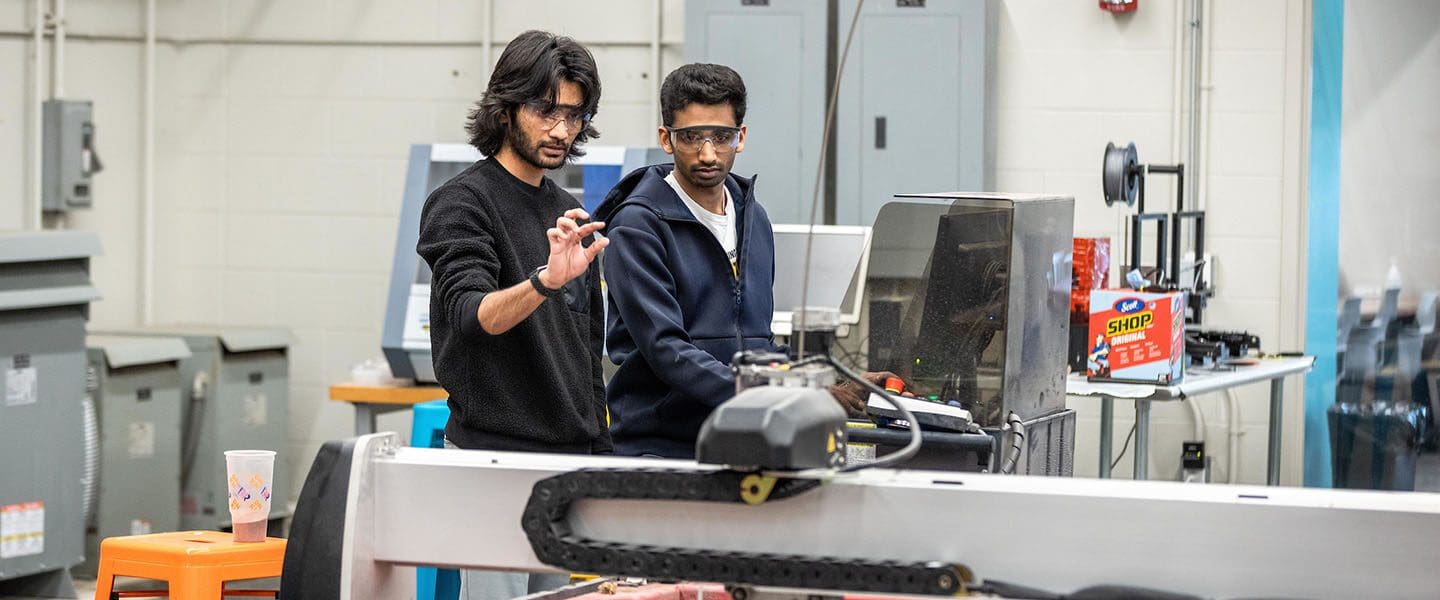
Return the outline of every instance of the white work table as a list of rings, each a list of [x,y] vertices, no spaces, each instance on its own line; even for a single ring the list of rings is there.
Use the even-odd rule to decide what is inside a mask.
[[[1066,379],[1066,395],[1101,398],[1099,477],[1110,478],[1113,440],[1113,399],[1127,399],[1135,401],[1136,421],[1134,467],[1135,479],[1147,479],[1150,414],[1150,402],[1176,401],[1243,385],[1267,381],[1271,382],[1267,485],[1279,485],[1279,479],[1283,388],[1285,376],[1309,371],[1314,365],[1314,356],[1262,359],[1258,365],[1225,367],[1215,370],[1189,366],[1182,382],[1177,385],[1118,383],[1094,383],[1087,381],[1084,373],[1073,373]]]

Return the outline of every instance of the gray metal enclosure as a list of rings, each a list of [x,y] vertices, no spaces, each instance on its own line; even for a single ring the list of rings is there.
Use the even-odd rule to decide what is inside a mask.
[[[990,191],[993,187],[993,133],[988,124],[997,9],[993,0],[929,0],[925,2],[867,2],[860,14],[839,87],[831,149],[821,147],[831,74],[839,64],[856,1],[771,0],[765,3],[736,0],[693,0],[686,3],[686,61],[726,64],[741,74],[749,92],[746,147],[736,160],[734,171],[741,175],[760,174],[756,195],[775,223],[808,223],[819,158],[828,153],[831,168],[822,178],[822,195],[830,205],[830,218],[817,214],[818,223],[871,225],[882,205],[895,193],[928,190]]]
[[[747,136],[745,149],[736,157],[733,172],[746,177],[758,174],[757,195],[774,223],[808,222],[810,202],[814,191],[816,169],[824,151],[821,144],[826,99],[827,3],[813,0],[774,0],[764,3],[746,3],[739,0],[708,0],[686,2],[685,61],[723,64],[734,68],[745,81],[748,95],[746,116]]]
[[[159,326],[120,333],[125,334],[183,338],[192,356],[179,362],[182,396],[184,400],[181,457],[181,525],[183,529],[222,529],[230,526],[223,451],[238,449],[276,450],[271,516],[272,523],[289,515],[288,502],[294,490],[287,489],[292,462],[298,458],[287,454],[289,392],[287,351],[290,340],[287,331],[275,329],[224,328],[215,326]]]
[[[100,297],[90,280],[89,260],[101,250],[95,234],[74,232],[0,233],[0,377],[4,378],[5,395],[0,403],[0,487],[0,595],[74,596],[68,569],[83,560],[83,437],[82,404],[85,393],[85,326],[90,302]]]
[[[874,231],[870,268],[867,279],[869,370],[891,370],[907,378],[916,394],[961,403],[982,427],[1001,427],[1012,412],[1025,422],[1064,410],[1073,206],[1072,197],[1010,194],[945,193],[899,196],[879,214]]]
[[[1073,476],[1075,439],[1078,416],[1074,409],[1067,409],[1056,413],[1022,422],[1025,438],[1012,471],[1019,475]],[[1008,469],[1008,465],[1001,464],[1000,469]]]
[[[835,131],[836,215],[839,224],[872,224],[881,207],[896,193],[942,190],[993,191],[993,133],[989,128],[990,100],[996,7],[984,0],[930,0],[917,7],[893,2],[867,2],[862,10],[838,96]],[[856,0],[839,1],[842,32],[854,11]]]
[[[1028,475],[1072,475],[1076,412],[1064,407],[1069,295],[1072,264],[1073,198],[1062,196],[957,192],[898,196],[879,213],[874,227],[866,289],[865,348],[867,370],[891,370],[905,378],[914,394],[945,402],[954,401],[971,411],[977,423],[993,432],[1018,417],[1025,438],[1017,453],[1010,442],[1003,443],[999,469]]]
[[[45,211],[62,212],[77,208],[88,208],[93,204],[92,175],[101,169],[95,146],[95,129],[93,121],[93,103],[88,100],[50,99],[43,103],[43,135],[44,159],[42,166],[42,206]]]
[[[181,419],[180,361],[192,356],[183,340],[176,338],[89,336],[88,341],[88,389],[98,423],[98,487],[88,502],[85,561],[73,571],[93,578],[98,570],[99,544],[104,538],[179,530]]]

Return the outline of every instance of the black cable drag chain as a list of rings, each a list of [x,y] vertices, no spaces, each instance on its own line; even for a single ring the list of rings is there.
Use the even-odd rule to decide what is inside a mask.
[[[706,550],[607,542],[580,537],[574,533],[569,520],[571,504],[580,499],[624,499],[670,501],[691,501],[758,504],[770,500],[783,500],[818,487],[821,481],[810,479],[776,478],[735,471],[702,472],[668,469],[585,469],[552,476],[536,483],[522,516],[522,526],[536,556],[546,564],[576,572],[670,580],[686,580],[764,586],[948,596],[963,595],[974,577],[967,567],[937,562],[907,562]]]

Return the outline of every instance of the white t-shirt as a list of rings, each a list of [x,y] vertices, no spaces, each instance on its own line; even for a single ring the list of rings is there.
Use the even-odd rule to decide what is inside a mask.
[[[687,207],[694,215],[700,223],[710,230],[725,251],[732,267],[732,271],[736,269],[737,253],[735,211],[732,197],[727,187],[723,186],[725,198],[723,215],[714,214],[694,201],[682,188],[672,171],[665,179]]]

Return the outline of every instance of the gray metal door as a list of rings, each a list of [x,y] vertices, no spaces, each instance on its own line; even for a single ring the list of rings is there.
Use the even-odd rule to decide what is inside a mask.
[[[837,109],[836,139],[837,143],[837,223],[871,225],[880,207],[898,193],[949,191],[988,191],[990,144],[986,131],[986,88],[989,2],[981,1],[928,1],[919,6],[903,6],[895,2],[867,2],[849,54]],[[841,46],[855,0],[842,0],[839,16]]]
[[[738,0],[710,0],[686,2],[686,61],[724,64],[736,70],[745,81],[748,94],[746,148],[737,158],[733,172],[742,176],[760,175],[755,195],[775,223],[808,222],[817,166],[823,152],[821,141],[825,95],[826,3],[807,0],[773,0],[762,5],[747,5]]]

